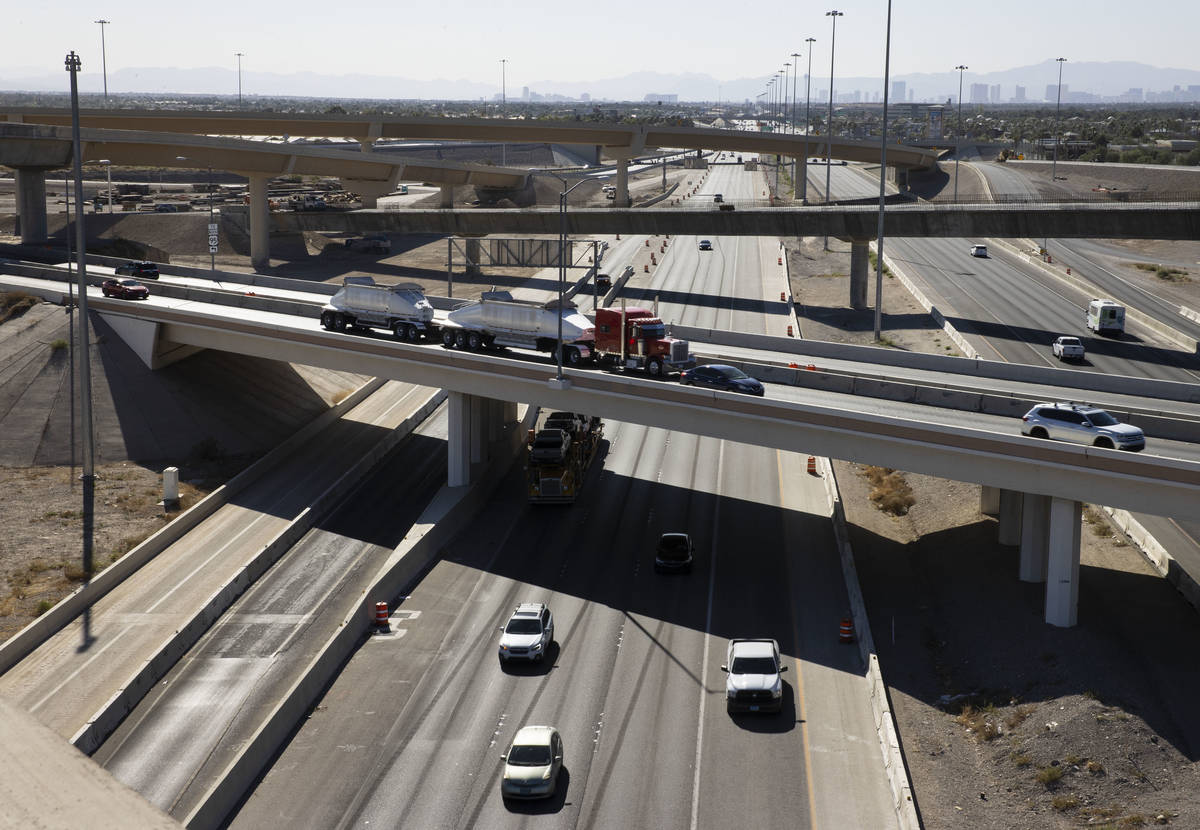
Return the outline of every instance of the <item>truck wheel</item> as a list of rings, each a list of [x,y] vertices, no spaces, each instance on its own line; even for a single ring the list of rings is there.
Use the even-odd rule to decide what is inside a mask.
[[[415,325],[409,324],[406,328],[406,336],[409,342],[415,343],[419,341],[421,336],[421,332]]]
[[[458,330],[455,334],[455,344],[457,348],[462,349],[467,348],[468,336],[467,332],[464,330]]]
[[[483,345],[483,339],[478,332],[470,332],[467,336],[467,347],[472,351],[479,351]]]
[[[664,376],[664,372],[662,362],[657,359],[652,359],[647,366],[646,371],[649,376],[656,379],[660,379]]]
[[[581,362],[582,358],[578,349],[574,347],[564,347],[564,362],[571,366],[578,366]]]
[[[394,340],[403,341],[407,339],[406,332],[407,334],[407,325],[401,322],[394,323],[393,332]]]
[[[448,349],[453,347],[455,343],[455,334],[454,330],[448,329],[444,329],[442,332],[442,339],[443,347]]]
[[[321,316],[321,324],[324,329],[329,330],[334,330],[335,326],[335,314],[331,311],[324,311]]]
[[[339,331],[345,331],[347,324],[347,320],[343,314],[339,313],[335,313],[334,318],[334,330]]]

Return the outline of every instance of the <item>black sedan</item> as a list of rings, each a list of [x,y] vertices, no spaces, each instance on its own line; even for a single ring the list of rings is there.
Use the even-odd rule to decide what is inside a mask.
[[[159,276],[159,271],[155,263],[147,261],[130,261],[122,264],[115,269],[116,274],[122,276],[130,276],[145,279],[153,279],[157,280]]]
[[[693,385],[760,396],[764,396],[764,388],[761,382],[749,376],[736,367],[718,364],[696,366],[681,373],[680,382],[686,385]]]

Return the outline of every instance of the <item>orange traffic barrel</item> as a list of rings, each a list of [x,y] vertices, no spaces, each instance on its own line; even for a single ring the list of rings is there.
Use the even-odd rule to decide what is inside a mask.
[[[377,602],[375,606],[375,625],[386,628],[389,624],[389,610],[387,602]]]
[[[786,297],[785,292],[781,291],[780,296],[780,301],[782,302],[786,300]]]
[[[644,272],[647,273],[648,273],[648,264],[644,264]]]
[[[853,643],[855,639],[853,624],[851,617],[843,617],[839,627],[839,642],[844,643]]]
[[[796,369],[800,368],[798,364],[793,362],[788,364],[789,368]]]
[[[653,251],[651,254],[651,264],[657,264],[656,261],[655,253]]]
[[[621,237],[619,233],[617,234],[616,235],[616,239],[619,240],[621,239]]]
[[[815,457],[809,455],[807,462],[807,473],[811,475],[818,475],[816,464]]]
[[[778,265],[782,265],[782,256],[778,257],[778,261],[777,263]]]
[[[806,366],[806,370],[809,371],[814,371],[817,369],[816,368],[815,364],[811,364],[811,363]]]
[[[792,337],[794,336],[793,330],[793,326],[788,324],[787,329],[787,336]]]
[[[644,239],[644,243],[646,247],[649,247],[649,240],[648,237],[645,241]]]

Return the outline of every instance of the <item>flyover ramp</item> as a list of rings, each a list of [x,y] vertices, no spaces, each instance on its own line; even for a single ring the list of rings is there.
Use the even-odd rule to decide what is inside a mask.
[[[61,735],[89,752],[187,647],[189,637],[199,636],[216,613],[241,592],[287,543],[315,521],[323,504],[347,486],[345,481],[330,486],[367,458],[374,460],[395,441],[396,430],[419,411],[432,392],[404,384],[387,384],[379,393],[347,399],[350,404],[285,442],[277,451],[210,496],[225,500],[189,533],[164,549],[139,568],[136,579],[122,581],[90,605],[89,615],[67,615],[62,628],[41,632],[38,620],[0,648],[7,671],[0,677],[0,695],[29,711]],[[57,608],[70,608],[79,601],[69,598],[45,615],[45,621],[59,618]],[[153,536],[125,557],[132,560],[157,541]],[[22,635],[37,628],[37,643]],[[124,568],[119,561],[108,568],[115,573]],[[93,583],[106,578],[103,570]]]

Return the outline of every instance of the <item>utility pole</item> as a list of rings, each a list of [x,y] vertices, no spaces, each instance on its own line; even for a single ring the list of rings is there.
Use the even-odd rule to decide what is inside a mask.
[[[958,97],[958,128],[956,138],[955,167],[954,182],[954,202],[957,203],[958,199],[958,177],[959,161],[961,154],[961,141],[964,131],[962,125],[962,100],[963,72],[970,67],[963,65],[959,65],[954,68],[960,72],[960,81]]]
[[[241,60],[244,55],[244,53],[239,52],[234,54],[236,55],[238,64],[238,99],[239,109],[242,105],[242,62]]]
[[[103,88],[106,106],[108,102],[106,59],[105,26],[111,23],[111,21],[104,19],[93,21],[101,26],[102,47]]]
[[[1058,82],[1056,93],[1056,107],[1055,126],[1054,145],[1052,165],[1052,183],[1057,181],[1056,173],[1057,153],[1059,142],[1059,124],[1061,101],[1062,74],[1063,64],[1068,59],[1060,57],[1056,59],[1059,65]]]
[[[830,201],[830,186],[833,118],[834,80],[834,60],[836,41],[836,21],[838,16],[845,16],[841,11],[831,10],[825,14],[832,18],[831,50],[831,60],[829,102],[827,137],[827,151],[825,201],[827,205]],[[828,236],[826,233],[824,248],[828,252]]]
[[[811,129],[811,79],[812,45],[815,41],[815,38],[810,37],[805,39],[808,46],[808,68],[806,76],[806,83],[805,156],[804,169],[802,185],[802,204],[808,205],[807,192],[807,166],[809,155],[809,137]]]

